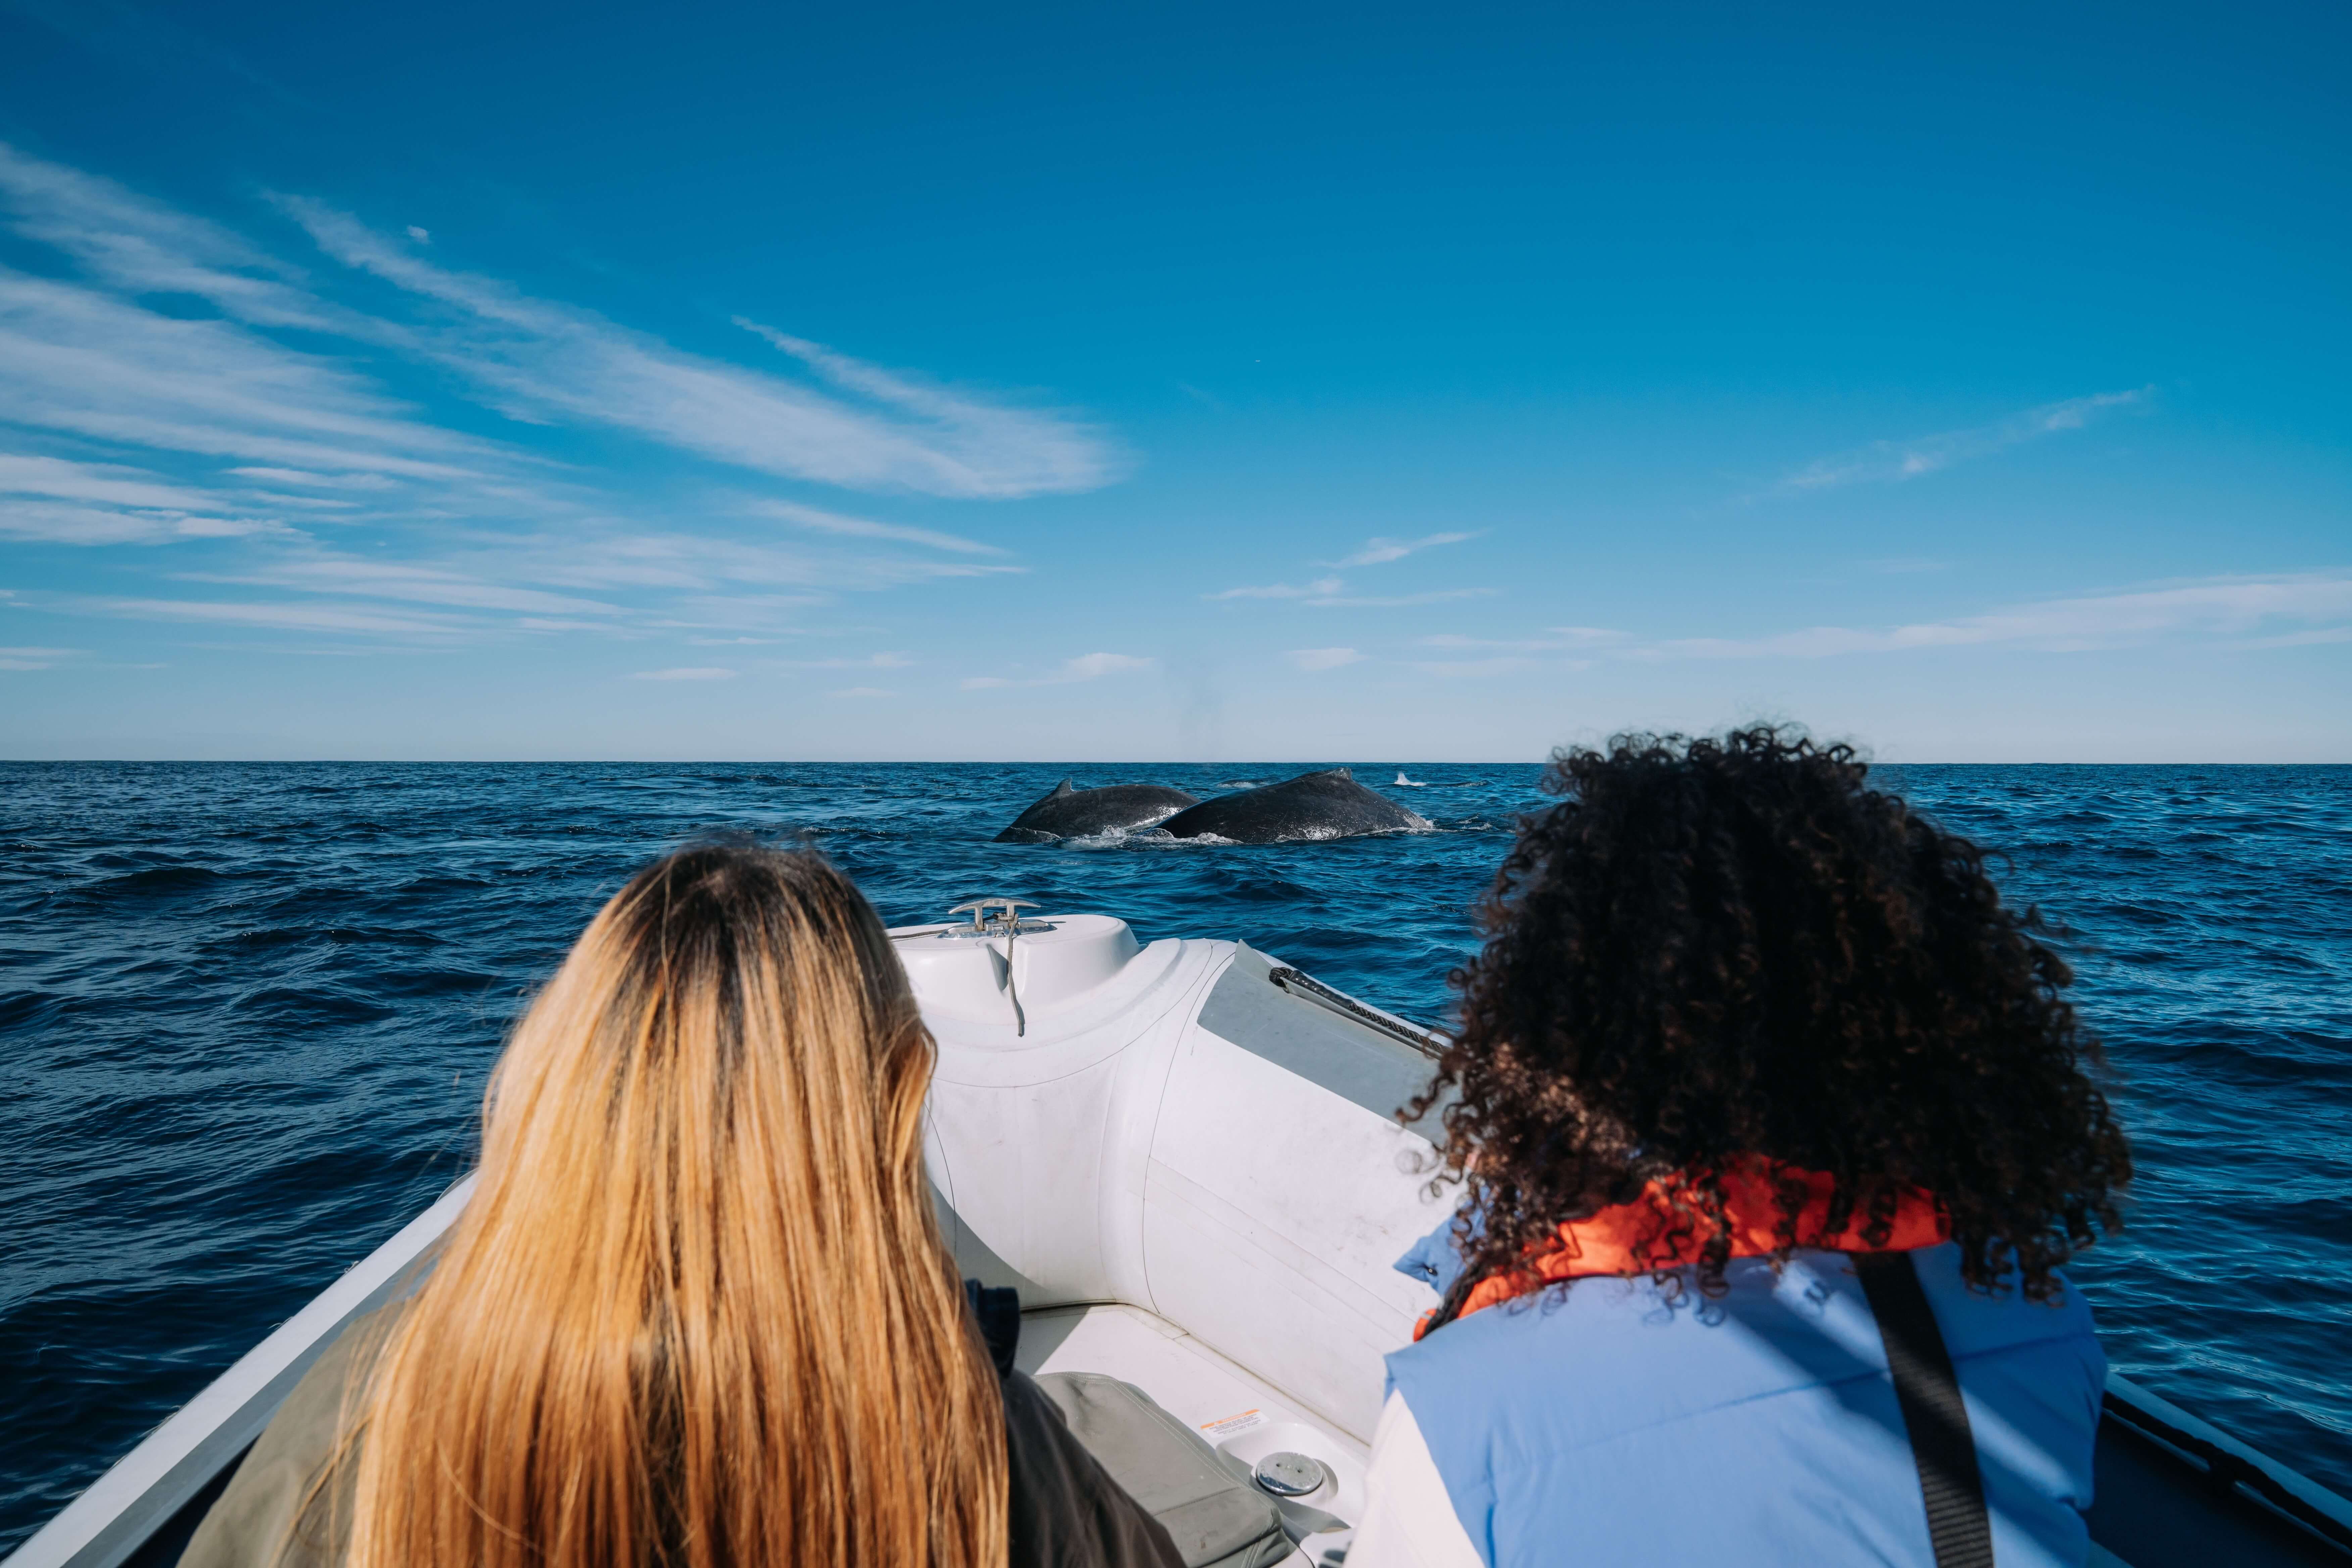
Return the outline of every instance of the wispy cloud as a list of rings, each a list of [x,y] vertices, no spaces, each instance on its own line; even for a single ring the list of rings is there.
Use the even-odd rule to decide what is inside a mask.
[[[1351,595],[1341,578],[1327,577],[1306,584],[1238,587],[1203,595],[1209,601],[1252,599],[1294,601],[1311,607],[1402,607],[1491,595],[1496,590],[1483,587],[1457,588],[1391,595]]]
[[[437,480],[478,479],[482,464],[510,468],[514,459],[485,442],[425,424],[353,372],[286,347],[227,321],[175,319],[89,288],[0,268],[0,421],[162,451],[329,472],[359,471]]]
[[[1495,591],[1487,588],[1459,588],[1391,595],[1351,594],[1344,578],[1327,574],[1303,583],[1237,586],[1202,595],[1212,602],[1251,599],[1290,601],[1315,607],[1402,607],[1489,595]],[[1345,568],[1389,564],[1422,551],[1479,537],[1475,531],[1448,531],[1406,540],[1374,537],[1357,552],[1332,564]]]
[[[851,668],[901,668],[913,667],[917,662],[912,655],[900,651],[883,651],[862,657],[841,657],[813,660],[796,661],[798,668],[835,669]]]
[[[267,520],[201,516],[166,510],[127,510],[0,496],[0,537],[77,545],[161,544],[196,539],[222,539],[278,531],[281,525]]]
[[[329,257],[457,313],[438,321],[409,325],[397,335],[401,345],[460,374],[493,406],[524,421],[573,418],[625,428],[673,447],[763,472],[862,489],[906,489],[943,496],[997,498],[1092,489],[1115,477],[1110,449],[1094,432],[1058,415],[998,405],[931,387],[748,322],[838,390],[833,392],[681,351],[579,308],[531,297],[500,280],[440,267],[323,202],[288,195],[278,203]]]
[[[185,294],[201,298],[239,320],[260,324],[345,331],[365,319],[326,304],[303,285],[300,272],[230,230],[171,208],[101,178],[31,157],[0,142],[0,205],[16,233],[67,253],[104,283],[134,294]]]
[[[962,689],[972,690],[1017,686],[1048,686],[1088,681],[1108,676],[1148,670],[1157,667],[1157,659],[1112,652],[1094,652],[1069,658],[1051,673],[1026,680],[997,676],[969,677],[959,682]]]
[[[1302,584],[1278,584],[1237,587],[1202,595],[1206,600],[1216,601],[1244,599],[1307,599],[1339,594],[1344,587],[1343,580],[1336,577],[1325,577]]]
[[[508,611],[535,615],[607,616],[617,614],[617,606],[598,601],[513,585],[436,567],[321,555],[284,560],[232,580],[310,592],[365,596],[483,610]]]
[[[58,601],[57,607],[131,619],[173,621],[306,632],[397,637],[403,639],[449,640],[478,629],[463,618],[425,613],[290,603],[230,602],[124,597],[89,597]]]
[[[786,356],[761,367],[688,353],[592,312],[425,259],[424,232],[382,233],[315,199],[275,197],[321,250],[291,261],[241,234],[87,174],[0,146],[0,224],[64,261],[38,271],[0,267],[0,538],[101,547],[169,545],[173,577],[266,588],[287,604],[41,595],[47,609],[416,641],[589,630],[776,633],[828,595],[1024,571],[999,546],[957,531],[898,523],[748,490],[765,474],[867,489],[992,499],[1087,489],[1115,478],[1123,459],[1105,435],[1065,413],[882,369],[757,323],[745,324]],[[541,455],[549,424],[617,427],[644,439],[658,464],[625,453],[608,468]],[[473,409],[413,403],[383,380],[419,368],[432,399],[454,386],[520,422],[489,437]]]
[[[0,452],[0,495],[50,497],[143,509],[186,512],[215,510],[217,498],[168,482],[145,470],[125,465],[88,463],[34,454]]]
[[[1363,548],[1334,563],[1342,567],[1366,566],[1387,563],[1433,547],[1467,541],[1478,536],[1473,531],[1451,531],[1433,533],[1415,540],[1397,540],[1376,537],[1369,541]]]
[[[1308,671],[1325,671],[1361,661],[1366,656],[1353,647],[1335,647],[1288,650],[1286,656],[1297,668]]]
[[[1067,659],[1054,675],[1045,678],[1045,683],[1064,683],[1090,680],[1109,675],[1146,670],[1155,667],[1157,661],[1151,658],[1110,652],[1093,652]]]
[[[0,647],[0,670],[25,671],[39,670],[53,668],[59,661],[75,656],[82,650],[60,647]]]
[[[1432,635],[1416,639],[1420,647],[1461,650],[1492,650],[1504,653],[1523,654],[1589,649],[1627,640],[1628,634],[1613,629],[1576,626],[1548,628],[1542,635],[1516,638],[1478,637],[1452,634]]]
[[[2227,639],[2245,647],[2276,647],[2352,640],[2352,574],[2315,573],[2263,577],[2221,577],[2040,600],[1948,619],[1888,626],[1820,626],[1742,638],[1641,637],[1618,629],[1568,625],[1517,637],[1442,634],[1415,638],[1415,647],[1464,658],[1430,659],[1413,666],[1424,673],[1451,678],[1486,678],[1540,668],[1579,670],[1597,660],[1815,658],[1953,649],[2025,649],[2059,653],[2129,647],[2176,637]],[[2303,629],[2256,634],[2300,622]]]
[[[2076,651],[2131,645],[2179,635],[2242,636],[2276,621],[2338,621],[2352,617],[2352,575],[2310,574],[2277,577],[2229,577],[2116,593],[2045,600],[1948,620],[1882,627],[1820,626],[1748,639],[1689,638],[1656,641],[1642,650],[1652,656],[1698,658],[1815,658],[1961,647],[2023,647],[2054,651]]]
[[[940,531],[851,517],[787,501],[763,500],[752,503],[751,510],[805,528],[831,534],[915,543],[950,552],[1000,555],[1006,552],[998,546]]]
[[[1337,594],[1308,598],[1303,603],[1316,607],[1405,607],[1494,595],[1496,590],[1486,587],[1465,587],[1393,595],[1362,595]]]
[[[835,698],[857,700],[885,699],[893,698],[897,694],[888,689],[867,686],[857,686],[836,690],[829,694]]]
[[[740,673],[733,668],[719,667],[679,667],[635,673],[630,679],[656,681],[707,681],[736,679]]]
[[[2260,648],[2318,646],[2352,642],[2352,625],[2346,625],[2252,639],[2244,646]]]
[[[867,553],[846,556],[692,533],[640,531],[587,523],[570,532],[543,532],[501,540],[484,538],[473,541],[487,568],[546,584],[590,590],[640,588],[709,590],[730,585],[783,585],[828,590],[868,591],[913,583],[998,574],[1008,567],[926,557]]]
[[[943,482],[936,486],[909,485],[944,495],[1001,497],[1087,490],[1112,481],[1125,468],[1122,457],[1095,427],[1058,416],[998,404],[934,385],[907,373],[888,371],[861,363],[828,348],[740,316],[733,322],[769,342],[838,388],[866,397],[899,416],[923,422],[917,428]]]
[[[1784,489],[1810,490],[1864,482],[1900,482],[1935,473],[1963,461],[1990,455],[2053,434],[2079,429],[2106,411],[2146,404],[2154,397],[2153,385],[2126,391],[2104,393],[2037,406],[1986,425],[1899,441],[1885,441],[1814,461],[1782,480]]]
[[[861,489],[906,489],[943,496],[998,498],[1093,489],[1117,477],[1114,451],[1097,431],[1060,415],[997,404],[929,386],[750,322],[742,322],[792,353],[835,393],[681,351],[576,307],[533,298],[500,280],[439,267],[326,203],[288,195],[277,202],[330,258],[457,312],[437,322],[408,325],[393,335],[403,348],[458,373],[492,405],[523,420],[582,418],[630,430],[673,447],[764,472]]]
[[[240,467],[228,469],[229,474],[259,479],[277,484],[302,487],[323,487],[339,489],[383,490],[395,488],[393,481],[379,473],[321,474],[300,470],[263,467]]]

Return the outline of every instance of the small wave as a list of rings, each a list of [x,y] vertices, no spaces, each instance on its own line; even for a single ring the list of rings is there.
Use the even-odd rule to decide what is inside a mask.
[[[40,989],[0,993],[0,1026],[13,1027],[29,1025],[37,1021],[61,1016],[67,1009],[67,998]]]
[[[1413,787],[1417,788],[1429,787],[1427,781],[1417,781],[1410,779],[1403,771],[1400,769],[1394,780],[1392,787]]]
[[[311,1025],[333,1022],[374,1022],[396,1016],[396,1010],[379,1001],[341,987],[272,985],[236,997],[227,1005],[230,1011],[294,1025]]]
[[[276,926],[240,931],[220,941],[222,946],[262,950],[315,942],[341,946],[367,943],[381,943],[412,947],[431,947],[444,944],[448,939],[430,931],[411,928],[374,928],[299,926]]]
[[[476,892],[491,889],[495,884],[487,878],[436,872],[419,876],[391,889],[394,895],[404,897],[426,897]]]
[[[1261,787],[1265,781],[1259,781],[1244,779],[1218,781],[1215,787],[1223,789],[1243,789]]]
[[[113,878],[95,885],[90,890],[100,896],[163,894],[210,888],[227,879],[219,873],[202,867],[180,865],[156,867]]]
[[[501,983],[500,975],[470,969],[439,968],[392,969],[374,978],[374,989],[382,994],[420,996],[482,992],[497,988]]]

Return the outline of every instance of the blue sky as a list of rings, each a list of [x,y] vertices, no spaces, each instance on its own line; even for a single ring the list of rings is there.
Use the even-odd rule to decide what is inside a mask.
[[[1895,760],[2352,761],[2352,15],[2339,6],[1908,8],[1023,8],[178,5],[0,0],[0,752],[13,756],[1520,760],[1613,731],[1790,717]]]

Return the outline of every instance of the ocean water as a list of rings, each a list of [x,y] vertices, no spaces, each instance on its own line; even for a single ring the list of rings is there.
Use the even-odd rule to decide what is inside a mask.
[[[1389,762],[1356,771],[1436,822],[1438,833],[1284,847],[997,846],[987,838],[1067,771],[1081,783],[1167,782],[1200,792],[1300,770],[1255,766],[0,764],[0,1544],[12,1547],[208,1380],[438,1194],[467,1163],[483,1077],[517,1008],[602,900],[646,858],[696,834],[726,827],[812,837],[862,883],[892,924],[928,920],[982,892],[1124,915],[1143,935],[1238,936],[1400,1015],[1438,1019],[1447,972],[1473,945],[1468,910],[1507,846],[1513,814],[1538,803],[1535,766],[1404,765],[1425,788],[1394,788]],[[2128,1231],[2077,1265],[2114,1363],[2157,1391],[2341,1490],[2352,1484],[2352,768],[1914,767],[1882,774],[1953,826],[2011,858],[2005,886],[2072,926],[2079,1005],[2109,1049],[2142,1170]]]

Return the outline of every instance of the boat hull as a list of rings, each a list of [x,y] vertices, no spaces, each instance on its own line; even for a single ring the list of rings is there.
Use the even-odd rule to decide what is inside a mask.
[[[1431,1144],[1395,1115],[1430,1080],[1434,1038],[1238,942],[1170,939],[1144,946],[1116,919],[1055,916],[993,935],[944,925],[892,932],[940,1048],[925,1147],[941,1220],[963,1273],[1023,1292],[1024,1369],[1103,1373],[1134,1384],[1242,1466],[1278,1447],[1318,1458],[1329,1472],[1324,1489],[1282,1505],[1295,1537],[1355,1518],[1389,1351],[1403,1344],[1434,1295],[1390,1264],[1444,1217],[1449,1200],[1430,1194]],[[471,1188],[463,1181],[229,1369],[9,1557],[0,1568],[94,1568],[170,1563],[292,1384],[351,1321],[416,1288]],[[2352,1563],[2352,1504],[2116,1376],[2100,1430],[2091,1531],[2102,1561],[2143,1568]]]

